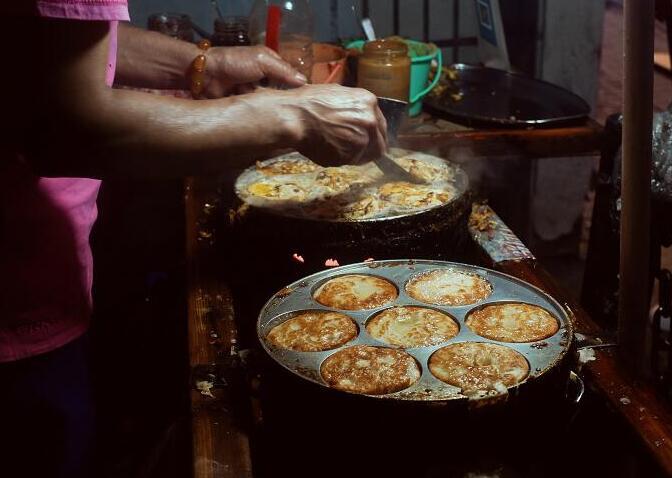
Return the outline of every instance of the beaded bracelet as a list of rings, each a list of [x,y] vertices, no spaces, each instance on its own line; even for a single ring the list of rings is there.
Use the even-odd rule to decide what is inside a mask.
[[[206,64],[206,57],[204,53],[211,47],[211,41],[204,39],[197,44],[197,47],[204,52],[195,57],[190,66],[190,88],[191,94],[194,99],[200,98],[205,86],[205,75],[204,75]]]

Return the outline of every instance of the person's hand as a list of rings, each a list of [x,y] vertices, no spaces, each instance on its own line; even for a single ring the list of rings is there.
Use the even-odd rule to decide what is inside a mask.
[[[307,79],[286,62],[274,51],[264,46],[251,46],[249,47],[215,47],[208,50],[206,66],[205,96],[209,98],[217,98],[234,93],[246,93],[252,91],[257,82],[265,78],[276,84],[282,84],[292,87],[298,87],[306,84]]]
[[[282,92],[287,96],[289,107],[298,111],[301,130],[300,139],[297,150],[317,163],[325,165],[336,165],[346,163],[356,163],[378,157],[387,150],[387,123],[378,105],[376,96],[364,89],[350,88],[332,84],[310,85],[289,91]]]

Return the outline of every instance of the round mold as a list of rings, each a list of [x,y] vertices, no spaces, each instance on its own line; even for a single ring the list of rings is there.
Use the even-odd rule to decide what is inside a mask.
[[[502,301],[498,302],[492,302],[479,305],[468,312],[465,316],[465,326],[475,334],[482,338],[508,344],[521,343],[528,343],[541,342],[551,337],[560,332],[561,327],[561,323],[555,315],[543,307],[533,304],[517,301]],[[537,308],[548,314],[555,322],[557,328],[553,333],[528,340],[507,340],[501,337],[488,336],[477,332],[469,323],[472,316],[476,313],[490,307],[501,306],[505,306],[507,305],[525,305]]]
[[[487,299],[493,292],[493,285],[485,278],[477,274],[467,271],[450,268],[437,269],[427,270],[412,276],[408,279],[404,285],[404,289],[408,295],[421,302],[429,305],[442,306],[464,306],[473,305]],[[429,293],[425,293],[421,290],[410,290],[414,285],[419,283],[428,278],[428,282],[439,278],[431,278],[432,275],[440,275],[445,273],[460,276],[472,277],[476,279],[478,287],[485,290],[473,294],[473,297],[459,297],[457,291],[452,298],[434,298],[428,297]]]
[[[326,307],[329,307],[337,310],[354,311],[366,311],[381,308],[395,302],[399,295],[399,287],[393,282],[383,277],[372,274],[342,274],[337,276],[331,277],[314,286],[311,293],[314,301]],[[385,300],[380,302],[376,302],[372,305],[355,307],[340,307],[336,304],[331,304],[321,301],[317,296],[323,288],[325,288],[331,283],[345,278],[348,277],[362,277],[371,278],[381,282],[386,286],[393,286],[395,293],[394,297],[390,297]]]
[[[524,364],[525,368],[525,374],[508,385],[502,384],[502,379],[498,380],[499,388],[495,384],[494,388],[480,389],[466,392],[471,397],[479,397],[484,398],[488,396],[499,395],[509,388],[516,387],[525,382],[530,372],[530,365],[528,360],[521,354],[517,351],[505,345],[491,343],[471,341],[452,343],[438,348],[429,358],[427,365],[429,372],[438,379],[449,384],[459,388],[459,378],[453,377],[447,377],[445,373],[440,370],[436,370],[437,365],[433,364],[433,359],[440,354],[456,350],[462,349],[466,346],[481,347],[486,350],[491,354],[496,352],[509,354],[509,359],[517,361]],[[474,375],[474,369],[478,369],[480,365],[475,366],[469,365],[470,369],[469,373],[470,377],[466,382],[471,383],[479,379],[477,375]],[[481,379],[488,381],[488,377]],[[512,367],[509,372],[516,368]],[[488,364],[483,365],[484,369]]]
[[[447,341],[458,335],[460,330],[460,324],[456,319],[446,312],[430,306],[401,305],[388,307],[373,314],[366,320],[365,327],[366,332],[374,339],[388,346],[405,349],[430,346],[439,344]],[[384,315],[396,309],[411,309],[409,308],[427,311],[435,313],[435,320],[442,320],[449,321],[455,328],[454,334],[437,340],[433,340],[429,343],[410,343],[410,340],[403,344],[401,340],[393,342],[371,331],[372,324],[384,319]],[[399,316],[389,318],[389,321],[394,322]],[[407,312],[411,314],[414,312]]]
[[[335,349],[350,342],[359,335],[359,327],[354,319],[342,312],[334,312],[330,311],[309,309],[298,311],[288,313],[278,317],[274,323],[270,324],[267,333],[265,337],[267,342],[274,347],[281,349],[290,350],[298,352],[321,352]],[[340,332],[346,336],[339,339],[333,336],[335,331],[332,331],[332,339],[325,344],[321,346],[313,340],[307,341],[306,346],[312,346],[317,347],[311,350],[302,350],[296,347],[288,347],[278,344],[276,340],[271,339],[270,336],[275,330],[296,319],[306,314],[329,314],[329,313],[337,315],[349,321],[354,328],[354,334],[349,330]],[[322,329],[316,332],[324,334],[326,330]]]
[[[401,392],[414,386],[421,378],[423,369],[422,365],[409,353],[400,349],[382,346],[362,345],[353,345],[342,349],[326,357],[320,366],[320,377],[334,389],[349,393],[369,395],[384,395]],[[373,362],[376,353],[396,356],[406,361],[406,364],[398,364],[407,369],[411,362],[414,367],[412,372],[418,376],[414,379],[408,374],[401,373],[393,380],[386,383],[377,380],[376,366]],[[324,368],[334,365],[339,359],[349,360],[345,367],[341,367],[341,371],[344,371],[348,380],[359,378],[362,385],[361,390],[351,389],[337,385],[338,380],[330,381]],[[391,371],[388,367],[385,375],[389,376]],[[348,357],[351,353],[360,355],[353,357]],[[404,377],[412,381],[405,383]],[[386,364],[382,363],[384,370]]]

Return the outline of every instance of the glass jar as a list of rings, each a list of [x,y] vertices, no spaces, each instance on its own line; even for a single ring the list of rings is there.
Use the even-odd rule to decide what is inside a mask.
[[[279,55],[305,76],[310,79],[313,62],[312,42],[313,38],[313,14],[308,0],[255,0],[249,19],[249,36],[252,44],[262,44],[277,51]]]
[[[162,12],[151,14],[148,18],[147,26],[149,30],[156,31],[178,39],[190,42],[194,42],[194,32],[190,17],[186,14]]]
[[[409,95],[411,60],[408,54],[408,47],[404,42],[396,40],[377,40],[365,43],[363,51],[358,60],[357,77],[357,86],[369,90],[377,96],[408,101]]]
[[[214,26],[214,33],[212,37],[212,42],[213,46],[245,46],[250,45],[250,40],[248,35],[249,23],[247,17],[236,16],[219,17],[215,19]]]

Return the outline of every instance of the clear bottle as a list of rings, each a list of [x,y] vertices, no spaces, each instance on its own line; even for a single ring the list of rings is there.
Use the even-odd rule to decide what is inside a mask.
[[[312,43],[313,39],[313,13],[308,0],[256,0],[252,8],[249,19],[249,37],[252,44],[263,44],[277,51],[281,56],[309,79],[313,63]]]

